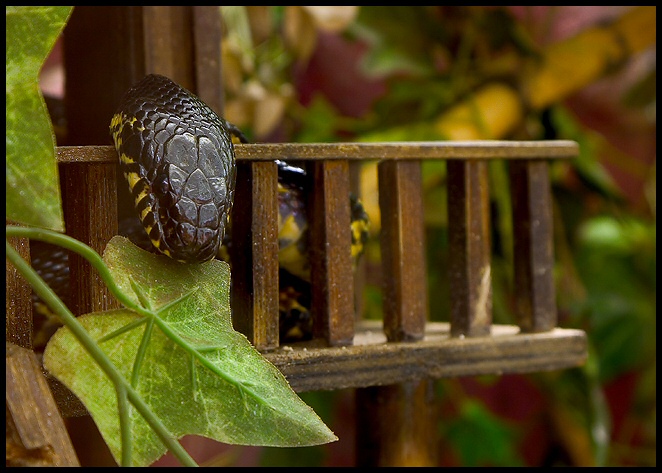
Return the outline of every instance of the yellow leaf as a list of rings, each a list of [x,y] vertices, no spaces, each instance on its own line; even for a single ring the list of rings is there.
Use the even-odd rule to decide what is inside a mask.
[[[486,86],[479,90],[468,99],[454,106],[441,116],[435,125],[436,130],[448,140],[496,139],[506,135],[519,123],[523,116],[523,109],[517,93],[511,88],[502,84],[495,83]]]

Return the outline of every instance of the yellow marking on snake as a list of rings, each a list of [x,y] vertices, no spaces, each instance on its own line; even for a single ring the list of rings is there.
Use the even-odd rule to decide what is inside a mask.
[[[120,148],[122,144],[121,135],[123,129],[125,116],[122,114],[115,114],[111,120],[111,128],[113,131],[113,137],[116,144],[116,148]]]
[[[140,216],[140,220],[143,221],[146,217],[152,210],[150,207],[145,207],[141,212]]]
[[[111,120],[111,128],[117,128],[121,130],[121,126],[123,121],[123,115],[121,114],[114,114]]]
[[[133,172],[127,172],[129,173],[125,173],[125,177],[131,189],[133,189],[138,183],[142,179],[137,173]]]
[[[361,238],[362,234],[368,231],[369,226],[365,220],[357,220],[351,223],[351,228],[353,240],[354,242],[351,246],[351,252],[353,259],[363,252],[363,244]]]
[[[150,239],[154,247],[158,249],[163,253],[167,254],[169,257],[169,253],[165,250],[161,250],[160,245],[162,244],[161,243],[160,239],[154,239],[150,237]],[[150,235],[152,230],[154,226],[146,225],[145,223],[144,227],[146,231],[148,236]]]
[[[300,228],[295,219],[293,215],[289,215],[282,224],[279,221],[279,226],[278,233],[279,239],[284,239],[293,242],[299,239],[305,228]],[[280,221],[280,213],[279,215],[279,219]]]
[[[129,156],[123,153],[122,153],[120,157],[121,161],[125,164],[132,164],[136,162]]]
[[[135,205],[138,206],[138,205],[143,199],[145,197],[149,195],[148,189],[146,186],[135,199]],[[146,207],[147,210],[151,210],[151,207],[147,206],[149,207]],[[141,221],[143,218],[145,217],[141,217]]]
[[[292,274],[301,278],[306,281],[310,281],[310,270],[308,260],[295,245],[288,245],[288,246],[280,248],[278,254],[278,259],[280,266],[287,269]]]

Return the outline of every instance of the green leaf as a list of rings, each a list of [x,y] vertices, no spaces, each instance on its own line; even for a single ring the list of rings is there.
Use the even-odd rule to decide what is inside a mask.
[[[73,7],[6,7],[6,188],[6,218],[21,223],[64,232],[64,226],[57,166],[54,149],[55,143],[52,127],[38,83],[39,70],[65,24]]]
[[[194,434],[233,444],[276,446],[306,446],[327,443],[338,439],[311,409],[296,395],[280,372],[254,349],[245,336],[233,330],[229,300],[230,271],[226,263],[216,260],[200,265],[186,265],[142,251],[122,237],[114,237],[107,246],[104,259],[121,289],[157,315],[151,320],[126,309],[83,315],[79,320],[152,410],[176,438]],[[44,354],[44,366],[76,394],[86,406],[118,462],[121,455],[121,440],[116,389],[66,328],[62,328],[51,339]],[[132,408],[131,417],[132,456],[134,465],[149,465],[165,453],[165,448],[146,422]]]

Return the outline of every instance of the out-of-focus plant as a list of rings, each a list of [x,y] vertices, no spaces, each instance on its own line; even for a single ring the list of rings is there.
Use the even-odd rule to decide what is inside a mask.
[[[239,7],[227,6],[222,8],[226,30],[222,45],[223,75],[227,97],[225,116],[260,140],[275,132],[276,127],[282,126],[286,116],[298,116],[302,113],[292,81],[292,68],[298,64],[305,64],[313,53],[319,32],[339,32],[355,19],[359,8],[355,6],[285,6],[277,7],[259,6]]]
[[[580,158],[553,164],[556,272],[560,325],[587,330],[591,357],[584,368],[529,376],[439,381],[439,397],[446,416],[441,427],[443,445],[455,452],[440,462],[471,464],[549,464],[600,465],[655,464],[655,270],[656,266],[655,235],[655,7],[223,7],[228,26],[223,46],[228,119],[246,128],[256,140],[289,141],[480,139],[572,139],[580,142]],[[442,320],[448,312],[447,276],[444,271],[447,226],[444,163],[425,163],[423,169],[431,314]],[[493,282],[495,323],[513,323],[511,274],[512,228],[506,164],[492,162],[490,180],[494,228]],[[522,382],[532,385],[539,400],[537,411],[517,422],[489,404],[487,396],[507,384]],[[372,219],[371,229],[377,234],[379,223],[374,166],[360,169],[360,194]],[[380,317],[379,284],[368,279],[365,292],[365,315]],[[489,440],[469,443],[453,426],[470,425],[474,436]],[[379,264],[376,237],[365,253],[368,266]],[[511,452],[503,437],[516,443],[520,450]],[[546,425],[546,435],[532,428]]]

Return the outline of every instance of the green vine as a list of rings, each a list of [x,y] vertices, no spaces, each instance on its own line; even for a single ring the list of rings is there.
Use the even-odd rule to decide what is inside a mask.
[[[190,456],[133,388],[133,383],[128,382],[104,352],[55,293],[7,241],[6,246],[7,257],[29,283],[37,294],[55,313],[115,385],[118,399],[122,441],[122,466],[131,466],[132,443],[130,433],[130,420],[127,400],[131,402],[154,430],[166,446],[185,466],[198,466]],[[52,231],[41,229],[6,226],[6,237],[24,237],[62,246],[83,256],[96,269],[111,292],[124,306],[146,317],[155,318],[155,313],[136,304],[122,292],[116,284],[102,258],[90,247],[70,237]]]

